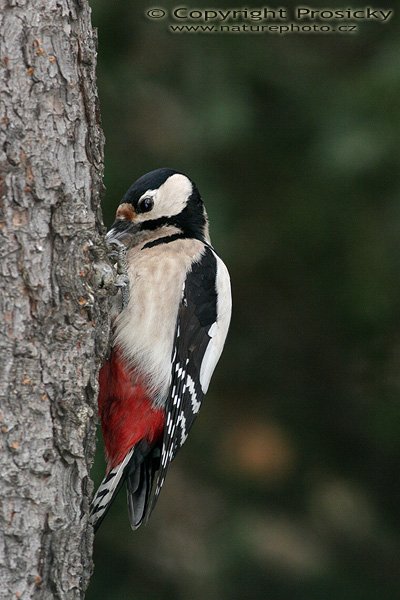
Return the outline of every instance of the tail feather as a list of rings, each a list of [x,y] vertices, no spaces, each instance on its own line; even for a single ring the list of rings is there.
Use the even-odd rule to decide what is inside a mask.
[[[137,529],[147,517],[150,496],[155,474],[159,467],[160,457],[160,447],[151,447],[148,442],[142,440],[128,452],[124,459],[104,477],[92,501],[89,520],[96,532],[107,513],[121,486],[126,479],[127,485],[129,518],[132,529]]]
[[[127,477],[127,490],[128,510],[130,523],[133,530],[137,529],[144,521],[147,521],[148,515],[149,500],[151,493],[155,474],[159,467],[160,450],[157,446],[148,454],[137,468],[130,468]]]
[[[141,465],[127,476],[127,493],[128,511],[130,523],[133,530],[138,528],[142,522],[146,505],[147,492],[149,485],[148,475],[144,461]]]
[[[99,487],[92,501],[91,509],[89,519],[90,522],[93,526],[96,532],[116,496],[125,478],[128,467],[134,456],[135,448],[134,446],[127,454],[122,462],[120,463],[106,475]]]

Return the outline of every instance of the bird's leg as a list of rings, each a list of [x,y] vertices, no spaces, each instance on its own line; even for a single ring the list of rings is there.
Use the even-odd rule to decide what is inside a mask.
[[[130,293],[129,290],[129,281],[126,258],[127,248],[120,240],[113,239],[107,242],[107,244],[110,250],[109,255],[111,262],[115,263],[117,268],[117,276],[113,285],[121,290],[122,308],[123,309],[128,305]]]

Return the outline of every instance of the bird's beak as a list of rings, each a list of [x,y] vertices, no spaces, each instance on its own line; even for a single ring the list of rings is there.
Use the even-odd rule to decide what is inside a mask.
[[[109,231],[107,232],[106,237],[106,242],[112,242],[113,240],[117,240],[126,244],[129,245],[129,241],[132,237],[139,229],[139,225],[127,220],[123,219],[117,219],[113,224]]]

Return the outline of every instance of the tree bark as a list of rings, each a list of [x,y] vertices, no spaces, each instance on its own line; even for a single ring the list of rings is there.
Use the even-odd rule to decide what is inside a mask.
[[[86,531],[88,496],[93,490],[89,475],[95,448],[97,374],[108,340],[107,296],[99,300],[95,287],[94,256],[101,256],[103,226],[100,210],[100,197],[102,193],[103,137],[99,122],[95,76],[96,40],[90,21],[90,10],[86,0],[0,0],[0,103],[0,196],[0,295],[1,358],[0,371],[0,598],[73,599],[83,597],[92,569],[92,532]]]

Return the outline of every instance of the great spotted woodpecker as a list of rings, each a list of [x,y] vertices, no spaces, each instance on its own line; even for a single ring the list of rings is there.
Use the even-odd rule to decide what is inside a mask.
[[[116,212],[116,219],[107,235],[108,244],[117,248],[118,255],[123,248],[129,295],[120,294],[113,306],[113,338],[111,355],[100,371],[99,411],[106,451],[107,472],[92,502],[91,521],[96,529],[100,524],[123,482],[127,482],[128,508],[131,527],[135,529],[148,519],[162,488],[169,465],[186,439],[200,407],[223,348],[231,316],[231,292],[228,271],[210,244],[207,215],[197,187],[188,177],[174,170],[163,168],[144,175],[129,188]]]

